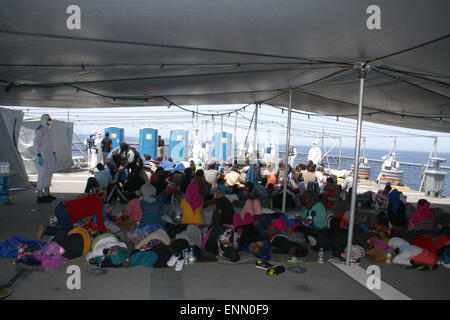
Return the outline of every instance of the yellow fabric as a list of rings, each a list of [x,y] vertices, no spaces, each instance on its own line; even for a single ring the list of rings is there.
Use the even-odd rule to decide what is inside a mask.
[[[84,242],[84,247],[83,254],[85,254],[89,251],[91,244],[91,239],[88,231],[85,229],[81,227],[77,227],[73,229],[67,234],[70,235],[76,233],[77,233],[81,234]]]
[[[200,207],[194,212],[191,207],[189,203],[185,200],[187,199],[182,199],[180,205],[183,212],[182,223],[183,224],[198,224],[203,225],[204,223],[201,215],[201,211],[202,207]]]

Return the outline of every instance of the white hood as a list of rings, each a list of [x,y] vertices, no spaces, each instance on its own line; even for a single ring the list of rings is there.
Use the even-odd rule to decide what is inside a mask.
[[[49,114],[43,114],[41,117],[41,121],[40,119],[41,125],[45,128],[46,128],[50,126],[49,120],[51,120],[51,118]]]

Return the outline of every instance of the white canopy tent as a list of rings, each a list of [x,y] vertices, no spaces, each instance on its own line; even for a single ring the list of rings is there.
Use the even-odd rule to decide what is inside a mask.
[[[4,93],[0,97],[0,105],[58,107],[70,108],[146,106],[175,104],[184,105],[267,103],[288,108],[289,92],[292,88],[292,109],[357,118],[358,102],[358,72],[352,68],[359,62],[369,62],[371,69],[366,80],[364,114],[363,120],[411,128],[449,132],[449,82],[450,66],[448,62],[450,22],[448,18],[450,3],[446,0],[436,0],[430,3],[419,0],[378,1],[358,0],[339,1],[329,0],[232,1],[174,0],[139,1],[101,0],[97,1],[81,0],[77,2],[79,16],[68,1],[30,3],[23,0],[5,0],[0,9],[0,83]],[[375,4],[379,9],[379,29],[369,29],[374,13],[368,9]]]
[[[0,108],[0,132],[3,132],[0,135],[0,161],[7,161],[10,165],[10,171],[14,171],[14,175],[10,177],[10,187],[26,187],[30,185],[28,177],[23,163],[17,148],[19,137],[19,132],[23,118],[23,112],[18,110],[13,110],[2,108]]]
[[[0,98],[0,105],[56,107],[71,108],[181,105],[226,104],[266,104],[328,115],[358,119],[355,147],[358,159],[361,122],[365,121],[432,131],[450,132],[450,67],[448,55],[450,51],[450,21],[448,17],[450,2],[446,0],[423,1],[419,0],[374,1],[362,0],[335,1],[331,0],[286,0],[216,1],[190,0],[122,1],[118,0],[78,1],[75,8],[70,1],[32,2],[22,0],[4,0],[0,9],[0,90],[4,90]]]

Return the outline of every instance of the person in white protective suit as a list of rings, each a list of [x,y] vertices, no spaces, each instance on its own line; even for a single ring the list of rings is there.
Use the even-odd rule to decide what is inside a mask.
[[[192,150],[192,158],[196,164],[198,164],[202,162],[202,151],[201,144],[197,137],[195,137],[194,140]]]
[[[254,146],[253,142],[250,142],[249,145],[247,153],[247,157],[251,160],[255,160],[256,162],[258,155],[258,147],[256,143]]]
[[[270,163],[274,164],[278,164],[278,150],[276,145],[269,141],[268,141],[265,145],[263,149],[263,160],[266,164],[270,162]]]
[[[295,167],[295,160],[297,156],[297,151],[295,147],[293,146],[292,145],[289,149],[289,156],[288,161],[289,165],[293,168]]]
[[[273,147],[271,142],[269,140],[265,145],[263,149],[263,159],[264,163],[266,163],[272,160],[271,153],[272,155],[272,149]]]
[[[244,159],[245,155],[245,145],[243,141],[239,144],[238,149],[238,158],[240,159]]]
[[[315,141],[314,141],[310,150],[309,149],[308,157],[308,161],[312,160],[311,161],[315,164],[318,165],[321,159],[322,155],[321,149],[318,147],[318,143]]]
[[[95,141],[94,141],[96,149],[97,149],[97,164],[94,166],[96,167],[98,163],[100,163],[104,164],[103,154],[101,151],[102,149],[101,145],[102,140],[101,133],[99,132],[97,132]]]
[[[49,190],[52,178],[54,166],[53,166],[57,159],[53,143],[53,133],[50,125],[52,118],[47,114],[43,114],[41,117],[41,125],[35,130],[34,147],[37,156],[38,164],[37,168],[38,178],[36,188],[38,192],[37,203],[48,203],[56,199],[54,196],[50,195]]]
[[[96,146],[96,137],[97,133],[95,129],[93,129],[89,137],[84,141],[84,144],[88,153],[88,165],[89,171],[91,171],[92,174],[95,169],[98,162],[98,152],[99,152]]]
[[[207,144],[204,140],[201,144],[201,149],[200,153],[201,161],[202,163],[206,163],[208,156],[208,149]]]

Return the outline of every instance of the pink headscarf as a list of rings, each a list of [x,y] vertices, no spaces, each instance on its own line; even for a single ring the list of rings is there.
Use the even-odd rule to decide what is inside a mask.
[[[191,182],[188,186],[185,196],[186,201],[188,202],[194,212],[200,207],[202,207],[204,202],[203,198],[200,193],[198,184]]]
[[[431,218],[433,221],[433,214],[430,209],[430,204],[431,203],[427,202],[422,207],[414,211],[409,221],[408,229],[411,230],[415,229],[416,225],[423,220],[427,218]]]

